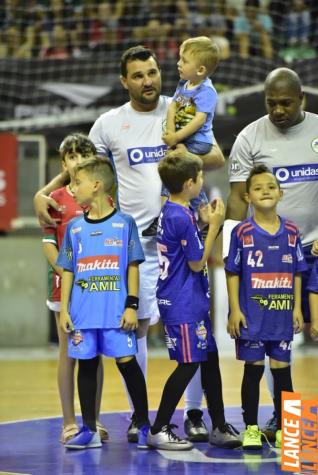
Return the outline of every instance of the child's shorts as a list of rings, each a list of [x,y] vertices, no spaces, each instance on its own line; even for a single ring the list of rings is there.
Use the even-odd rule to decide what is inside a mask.
[[[215,339],[212,333],[210,319],[195,322],[172,325],[164,325],[165,340],[169,353],[170,359],[182,363],[188,363],[206,361],[208,357],[208,352],[217,352],[217,347]]]
[[[135,355],[137,352],[137,345],[135,332],[132,331],[128,332],[118,328],[114,329],[95,329],[75,330],[70,333],[68,345],[68,357],[76,359],[91,359],[100,354],[110,357],[118,358],[128,356]]]
[[[275,341],[258,341],[235,339],[236,349],[236,356],[238,360],[249,361],[255,361],[264,360],[265,356],[266,355],[278,361],[286,362],[290,362],[291,356],[291,351],[292,341],[287,340]]]

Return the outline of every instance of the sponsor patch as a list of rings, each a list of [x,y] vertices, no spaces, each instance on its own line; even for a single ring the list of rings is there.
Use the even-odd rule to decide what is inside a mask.
[[[271,288],[269,289],[276,288],[285,288],[292,289],[293,285],[293,277],[292,273],[251,273],[251,282],[252,288],[256,289]]]
[[[130,166],[138,165],[142,163],[155,163],[160,161],[160,159],[164,157],[167,148],[168,147],[164,144],[157,146],[153,147],[149,147],[131,148],[127,149],[127,153]]]
[[[292,255],[290,254],[286,254],[282,255],[282,262],[285,263],[292,264],[293,260]]]
[[[293,234],[293,235],[288,234],[288,244],[290,247],[294,247],[296,246],[297,236]]]
[[[102,255],[98,256],[91,256],[84,258],[79,259],[77,263],[77,269],[78,273],[85,272],[85,271],[102,270],[115,269],[119,269],[119,256],[113,255]]]
[[[244,248],[249,247],[254,247],[254,243],[253,236],[251,235],[244,235],[243,238],[243,246]]]
[[[273,167],[273,173],[276,177],[279,182],[283,184],[284,183],[290,183],[312,181],[318,181],[318,166],[315,164],[302,164],[304,165],[299,165],[283,167]]]

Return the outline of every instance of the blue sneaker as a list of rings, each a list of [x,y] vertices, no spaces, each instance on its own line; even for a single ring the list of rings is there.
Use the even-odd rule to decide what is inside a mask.
[[[138,441],[137,445],[138,449],[149,449],[149,444],[148,446],[147,439],[148,433],[150,429],[150,425],[149,424],[145,424],[140,428],[138,430]]]
[[[100,435],[98,431],[94,432],[89,429],[84,425],[77,434],[66,442],[64,446],[68,449],[77,449],[96,448],[102,446]]]

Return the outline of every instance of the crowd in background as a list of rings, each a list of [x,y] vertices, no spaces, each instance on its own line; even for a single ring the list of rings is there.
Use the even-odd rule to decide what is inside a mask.
[[[110,0],[2,0],[0,7],[0,58],[57,58],[80,57],[98,52],[121,51],[134,44],[141,43],[155,49],[160,60],[177,57],[179,44],[188,37],[202,35],[210,36],[219,46],[224,61],[234,54],[246,59],[251,55],[258,55],[271,60],[283,48],[309,48],[315,52],[318,48],[318,2],[314,0]]]

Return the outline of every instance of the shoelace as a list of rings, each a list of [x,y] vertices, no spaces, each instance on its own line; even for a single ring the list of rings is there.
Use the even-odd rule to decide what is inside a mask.
[[[225,422],[224,426],[219,430],[224,433],[228,433],[234,436],[240,435],[239,434],[239,432],[232,424]]]
[[[178,426],[174,424],[170,424],[170,425],[165,426],[162,428],[162,432],[166,433],[168,436],[170,440],[177,442],[181,442],[182,438],[181,440],[172,430],[173,429],[178,428]]]
[[[249,436],[253,439],[257,439],[259,436],[257,432],[253,430],[249,430]],[[264,438],[270,449],[272,449],[274,448],[267,438],[266,434],[261,431],[258,432],[264,437]]]

